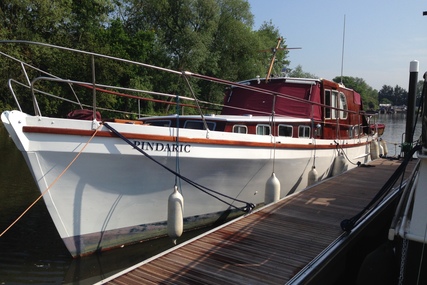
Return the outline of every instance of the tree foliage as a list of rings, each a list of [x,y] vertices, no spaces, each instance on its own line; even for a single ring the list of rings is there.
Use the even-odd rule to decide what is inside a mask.
[[[346,76],[340,77],[342,76],[336,76],[333,80],[334,82],[341,83],[345,86],[354,90],[360,94],[362,99],[363,107],[365,110],[372,109],[378,109],[378,91],[374,89],[365,82],[362,78]]]
[[[383,85],[382,89],[378,92],[378,95],[379,103],[384,104],[391,104],[397,106],[405,105],[407,104],[408,92],[399,86],[397,84],[394,88],[391,86],[387,85]]]
[[[259,51],[274,47],[280,35],[278,30],[271,22],[265,23],[257,30],[253,30],[253,16],[250,11],[250,4],[245,0],[101,0],[85,1],[79,0],[5,0],[0,3],[0,39],[36,41],[89,51],[146,63],[179,71],[185,70],[234,81],[266,75],[270,53],[262,53]],[[96,61],[96,80],[106,84],[178,94],[189,95],[183,80],[173,78],[167,74],[155,71],[150,72],[142,68],[125,66],[117,62],[102,59]],[[0,50],[21,59],[31,58],[31,64],[63,78],[70,78],[90,83],[92,74],[90,58],[62,53],[49,49],[29,46],[2,44]],[[6,88],[6,80],[14,75],[21,76],[21,81],[25,79],[19,67],[12,67],[11,61],[1,57],[0,62],[0,108],[9,108],[14,105]],[[205,82],[190,80],[199,99],[221,103],[224,88]],[[115,96],[103,95],[96,99],[105,106],[134,111],[137,107],[128,100],[115,98]],[[68,107],[41,99],[40,104],[49,110],[48,114],[65,113]],[[287,64],[286,51],[280,51],[276,56],[274,72],[277,73]],[[166,111],[160,104],[145,102],[142,107],[144,113],[160,113]],[[90,101],[91,92],[73,91]],[[57,88],[56,93],[71,93],[68,87]],[[23,95],[28,97],[24,107],[32,107],[28,91]],[[285,48],[287,44],[283,41],[280,47]]]
[[[238,81],[266,75],[271,61],[272,52],[281,34],[271,21],[263,23],[257,30],[253,30],[254,18],[247,0],[97,0],[90,1],[76,0],[2,0],[0,4],[0,38],[7,40],[20,40],[37,41],[109,55],[180,71],[185,70],[231,81]],[[138,67],[130,67],[112,60],[99,59],[95,62],[96,79],[104,84],[191,96],[184,80],[171,75]],[[91,82],[92,64],[90,58],[39,47],[7,44],[0,44],[0,51],[21,59],[31,59],[30,63],[62,78]],[[397,86],[393,88],[386,86],[379,92],[371,88],[360,78],[344,77],[344,84],[360,93],[366,109],[378,107],[378,99],[382,102],[389,101],[399,105],[404,101],[406,91]],[[12,61],[0,56],[0,110],[12,108],[16,105],[6,87],[8,78],[17,78],[25,82],[26,78],[20,66],[12,65]],[[145,115],[168,112],[163,105],[153,102],[145,102],[137,107],[132,101],[107,94],[97,97],[98,103],[106,107],[122,109],[134,113],[139,107]],[[204,81],[190,79],[195,94],[200,100],[222,103],[223,87]],[[283,40],[277,50],[271,76],[283,74],[282,70],[289,66],[287,45]],[[89,103],[93,95],[87,90],[70,90],[69,86],[58,87],[49,84],[38,87],[52,90],[56,93],[71,95],[75,92]],[[40,99],[40,105],[48,110],[46,114],[67,114],[69,107],[58,102]],[[292,77],[318,77],[305,71],[299,65],[287,74]],[[33,108],[28,90],[20,90],[24,109]],[[146,98],[156,99],[154,95],[144,94]],[[30,78],[38,75],[29,73]]]
[[[319,77],[315,75],[308,72],[303,71],[302,67],[301,65],[297,65],[296,67],[288,72],[288,76],[290,77],[299,78],[317,78]]]

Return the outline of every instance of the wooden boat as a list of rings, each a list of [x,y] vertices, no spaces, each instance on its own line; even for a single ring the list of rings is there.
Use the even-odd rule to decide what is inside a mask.
[[[18,109],[3,112],[1,118],[16,146],[22,152],[40,190],[44,201],[63,241],[73,256],[81,256],[165,235],[170,225],[178,225],[171,230],[179,237],[181,221],[185,230],[208,225],[251,210],[256,205],[272,202],[301,190],[318,181],[370,161],[371,144],[378,141],[377,132],[373,134],[368,119],[372,116],[363,112],[361,96],[356,92],[332,81],[320,79],[278,78],[257,78],[237,83],[188,72],[179,72],[141,63],[52,45],[14,41],[20,43],[58,49],[97,59],[116,61],[182,76],[185,80],[192,78],[226,85],[226,92],[221,113],[192,115],[173,114],[161,116],[141,117],[136,120],[104,119],[100,116],[108,111],[96,101],[103,94],[128,98],[137,104],[145,99],[144,94],[162,95],[189,102],[201,103],[194,98],[117,86],[108,86],[90,79],[86,82],[55,76],[4,53],[2,55],[22,66],[24,75],[30,69],[37,69],[37,77],[28,79],[28,83],[11,80],[9,85]],[[68,85],[75,95],[77,89],[90,89],[94,100],[87,105],[78,100],[66,99],[76,104],[79,111],[71,110],[67,118],[44,116],[39,107],[41,98],[66,98],[66,94],[50,94],[40,87],[46,81],[50,87],[55,83]],[[22,109],[17,96],[16,86],[23,86],[31,90],[34,112]],[[172,212],[179,213],[168,220],[168,198],[173,191],[181,193],[185,200],[185,208],[180,200]]]

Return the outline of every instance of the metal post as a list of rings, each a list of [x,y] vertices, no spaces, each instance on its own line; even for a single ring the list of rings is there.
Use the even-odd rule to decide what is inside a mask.
[[[92,74],[93,92],[93,120],[95,120],[97,119],[96,112],[96,84],[95,67],[95,62],[94,55],[91,56],[92,62]]]
[[[427,72],[425,72],[423,76],[424,80],[422,94],[423,102],[422,115],[423,113],[422,128],[422,140],[423,146],[426,150],[427,148],[427,131],[426,126],[424,122],[427,122],[427,78]]]
[[[420,63],[416,60],[410,62],[410,68],[409,87],[407,105],[406,127],[405,136],[405,141],[408,145],[412,145],[413,141],[413,131],[415,115],[416,105],[416,90],[418,78],[419,64]]]

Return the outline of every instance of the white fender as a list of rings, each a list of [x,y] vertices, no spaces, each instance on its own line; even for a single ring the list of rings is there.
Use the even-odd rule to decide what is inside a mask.
[[[280,182],[275,175],[274,171],[268,180],[267,180],[265,188],[265,204],[270,204],[270,203],[278,201],[280,197]]]
[[[176,185],[173,192],[169,197],[168,202],[168,212],[167,229],[169,237],[171,237],[175,245],[177,239],[182,235],[183,231],[183,209],[184,201],[183,197],[179,191]]]

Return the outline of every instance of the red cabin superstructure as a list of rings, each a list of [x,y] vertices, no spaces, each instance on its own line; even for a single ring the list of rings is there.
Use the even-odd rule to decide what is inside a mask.
[[[274,116],[278,118],[287,117],[296,119],[301,118],[301,122],[295,119],[292,125],[294,129],[293,137],[298,137],[301,133],[301,126],[306,126],[306,130],[302,130],[302,134],[309,132],[309,137],[328,139],[344,139],[355,138],[363,134],[363,127],[367,127],[367,122],[364,116],[360,94],[337,83],[328,80],[288,78],[274,78],[267,82],[263,80],[255,79],[241,82],[239,86],[234,86],[229,89],[224,100],[224,107],[221,115],[241,115],[264,116],[272,116],[274,109]],[[271,133],[277,136],[280,132],[279,128],[274,128]],[[246,90],[242,85],[252,87]],[[253,129],[249,125],[248,132]]]

